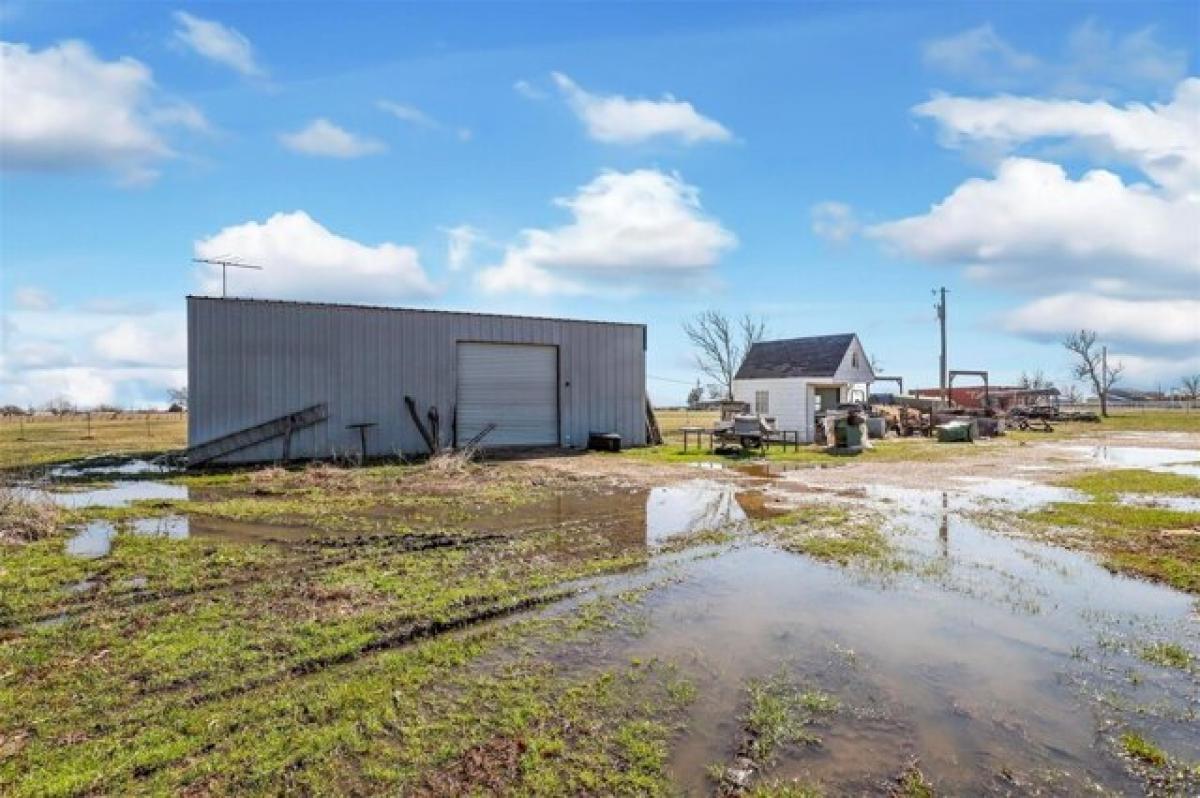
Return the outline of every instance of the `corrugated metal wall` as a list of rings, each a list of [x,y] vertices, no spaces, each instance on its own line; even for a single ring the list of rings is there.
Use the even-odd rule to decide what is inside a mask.
[[[189,445],[195,445],[321,402],[329,404],[329,420],[295,434],[291,445],[294,458],[321,457],[358,452],[358,431],[345,428],[348,423],[376,422],[368,434],[369,454],[422,453],[425,447],[402,402],[405,394],[414,397],[422,414],[433,404],[442,416],[442,441],[449,446],[457,383],[456,347],[459,340],[558,345],[562,438],[563,446],[582,447],[590,430],[617,431],[628,445],[645,445],[645,354],[643,325],[273,301],[188,297]],[[224,461],[249,462],[275,460],[281,455],[281,441],[277,439],[236,453]]]

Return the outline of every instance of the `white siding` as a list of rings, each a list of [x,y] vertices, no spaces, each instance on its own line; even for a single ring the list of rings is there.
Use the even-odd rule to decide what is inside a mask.
[[[811,421],[812,409],[812,397],[808,381],[801,378],[777,378],[767,379],[735,380],[733,384],[733,398],[738,401],[746,402],[752,409],[755,405],[756,391],[769,391],[770,415],[776,419],[777,427],[784,430],[800,430],[802,442],[811,441],[813,433]]]
[[[865,384],[873,381],[874,376],[867,353],[856,335],[847,350],[832,382],[855,384]]]

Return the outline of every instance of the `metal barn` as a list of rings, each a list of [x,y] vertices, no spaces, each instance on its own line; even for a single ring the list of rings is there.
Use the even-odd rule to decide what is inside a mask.
[[[188,297],[189,449],[196,461],[233,463],[355,455],[359,452],[364,430],[368,456],[424,453],[428,449],[405,403],[410,396],[422,420],[433,407],[440,420],[440,445],[462,444],[492,426],[483,439],[484,446],[537,446],[586,447],[589,432],[618,432],[625,446],[646,444],[645,325],[411,309],[264,300]]]

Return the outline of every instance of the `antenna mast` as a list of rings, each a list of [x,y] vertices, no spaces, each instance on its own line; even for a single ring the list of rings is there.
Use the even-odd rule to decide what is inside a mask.
[[[236,259],[226,258],[192,258],[193,262],[197,263],[220,266],[222,273],[222,298],[226,298],[227,294],[227,268],[231,267],[256,270],[262,270],[263,266],[246,263]]]

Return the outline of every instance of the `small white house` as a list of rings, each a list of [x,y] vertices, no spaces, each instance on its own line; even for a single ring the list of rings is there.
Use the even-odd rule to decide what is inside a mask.
[[[852,333],[760,342],[753,345],[745,357],[733,381],[733,399],[750,404],[753,413],[775,417],[778,429],[799,430],[802,443],[814,440],[814,416],[819,412],[845,402],[866,400],[868,386],[876,378],[857,334]]]

